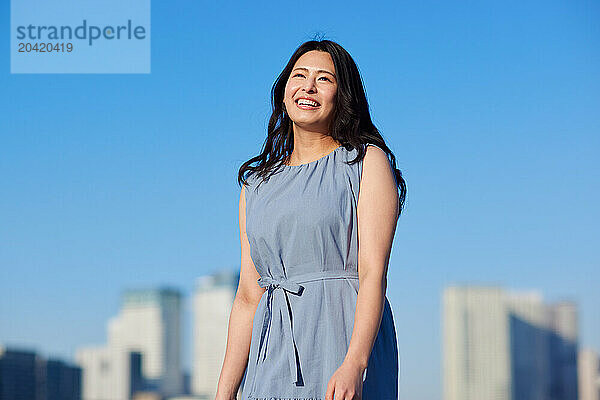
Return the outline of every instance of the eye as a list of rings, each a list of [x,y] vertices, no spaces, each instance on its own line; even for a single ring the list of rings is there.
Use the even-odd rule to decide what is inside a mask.
[[[323,76],[318,79],[324,79],[328,81],[333,82],[330,79],[324,76]],[[300,73],[297,73],[291,77],[301,76],[303,77],[304,75]]]

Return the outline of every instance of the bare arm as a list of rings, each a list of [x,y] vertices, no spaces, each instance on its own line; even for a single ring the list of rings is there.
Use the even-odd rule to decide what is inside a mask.
[[[358,267],[359,277],[359,289],[353,331],[347,354],[344,362],[352,363],[363,372],[367,367],[371,351],[380,326],[382,316],[387,285],[387,270],[398,214],[398,193],[391,166],[385,152],[376,147],[369,146],[364,157],[357,210],[358,217],[359,257]]]
[[[246,220],[245,187],[242,187],[239,205],[239,216],[241,251],[241,265],[240,278],[229,321],[226,351],[218,383],[216,400],[230,400],[235,399],[248,361],[254,315],[261,297],[265,290],[258,285],[257,281],[260,277],[250,257],[250,247],[246,233]]]

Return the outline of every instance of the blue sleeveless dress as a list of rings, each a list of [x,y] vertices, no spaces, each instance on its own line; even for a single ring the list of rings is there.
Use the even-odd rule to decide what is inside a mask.
[[[355,159],[358,151],[340,146],[325,156],[313,162],[295,166],[282,165],[269,180],[258,185],[260,179],[252,175],[248,178],[249,186],[245,187],[246,210],[246,230],[253,262],[260,276],[259,285],[266,289],[260,300],[254,317],[249,360],[242,383],[242,400],[277,400],[281,399],[324,400],[328,382],[345,358],[352,334],[359,286],[358,267],[357,207],[362,161],[349,166],[344,162]],[[398,398],[398,353],[395,328],[390,304],[386,296],[381,324],[363,378],[363,400],[394,400]]]

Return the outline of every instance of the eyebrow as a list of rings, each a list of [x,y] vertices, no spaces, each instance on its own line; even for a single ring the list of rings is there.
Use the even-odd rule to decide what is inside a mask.
[[[329,71],[320,69],[316,71],[322,73],[327,73],[335,77],[335,74],[334,74]],[[296,67],[292,72],[296,70],[303,70],[308,72],[308,69],[303,67]]]

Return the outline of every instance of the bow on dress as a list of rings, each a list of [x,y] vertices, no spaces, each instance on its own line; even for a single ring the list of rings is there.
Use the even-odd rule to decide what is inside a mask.
[[[289,292],[297,295],[301,295],[304,287],[293,281],[285,278],[279,279],[272,278],[268,276],[264,276],[257,280],[260,286],[267,289],[266,311],[264,315],[258,354],[257,364],[261,357],[261,351],[265,360],[267,353],[267,347],[266,343],[269,337],[274,304],[276,310],[280,310],[283,321],[283,332],[287,343],[286,348],[290,370],[290,374],[293,378],[293,384],[299,380],[298,369],[299,361],[296,350],[296,344],[293,333],[293,328],[291,316],[292,311],[289,305],[287,297]]]

